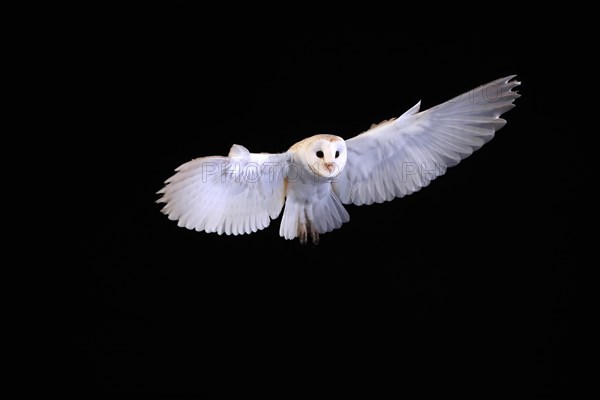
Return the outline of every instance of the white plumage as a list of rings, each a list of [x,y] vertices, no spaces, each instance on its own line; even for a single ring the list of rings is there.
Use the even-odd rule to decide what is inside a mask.
[[[519,94],[511,89],[521,84],[512,75],[488,83],[420,113],[420,102],[396,119],[386,121],[348,140],[332,135],[315,135],[296,143],[285,152],[277,154],[251,153],[243,146],[233,145],[227,157],[213,156],[195,159],[180,166],[159,192],[162,196],[158,201],[165,204],[161,211],[172,220],[177,220],[179,226],[202,231],[237,235],[251,233],[267,227],[272,219],[277,218],[285,205],[279,234],[286,239],[299,238],[302,244],[310,238],[317,244],[319,235],[336,229],[349,220],[349,215],[342,204],[360,205],[384,202],[416,192],[486,143],[507,122],[499,116],[512,108]]]

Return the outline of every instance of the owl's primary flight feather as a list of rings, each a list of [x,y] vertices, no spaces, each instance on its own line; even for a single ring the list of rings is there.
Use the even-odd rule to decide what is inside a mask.
[[[179,226],[202,231],[237,235],[255,232],[268,226],[271,220],[277,218],[285,205],[279,234],[286,239],[299,238],[303,244],[310,238],[317,244],[319,235],[336,229],[349,220],[349,216],[342,203],[359,205],[384,202],[416,192],[486,143],[507,122],[499,116],[512,108],[519,94],[512,89],[520,84],[512,75],[488,83],[427,110],[419,112],[420,102],[399,117],[382,123],[348,140],[332,135],[315,135],[296,143],[285,152],[277,154],[251,153],[243,146],[233,145],[227,157],[215,156],[199,158],[181,165],[158,193],[163,195],[157,202],[166,203],[162,210],[171,220],[177,220]]]

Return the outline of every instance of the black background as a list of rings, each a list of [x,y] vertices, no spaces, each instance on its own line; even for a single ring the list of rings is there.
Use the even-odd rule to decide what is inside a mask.
[[[211,15],[199,19],[157,9],[150,11],[92,13],[64,32],[69,39],[60,44],[70,61],[60,65],[68,79],[74,117],[69,126],[78,132],[70,162],[86,175],[76,190],[78,213],[69,222],[75,225],[75,261],[68,275],[66,336],[69,342],[69,372],[65,377],[65,389],[85,398],[328,398],[358,394],[368,398],[465,394],[483,398],[553,398],[572,395],[575,386],[574,303],[578,257],[572,242],[575,229],[573,210],[580,184],[577,176],[583,165],[574,139],[566,150],[563,138],[576,135],[564,114],[555,111],[557,73],[548,66],[566,54],[559,35],[510,33],[492,20],[465,30],[435,33],[382,31],[347,24],[327,32],[281,22],[234,30],[231,23],[209,29],[202,27]],[[263,231],[247,236],[229,237],[184,230],[161,214],[156,193],[178,165],[202,155],[225,155],[234,142],[257,152],[280,152],[304,137],[323,132],[350,138],[384,119],[398,116],[421,99],[423,110],[489,81],[514,73],[522,83],[516,107],[502,116],[509,121],[491,142],[416,194],[384,204],[347,208],[352,220],[340,229],[322,236],[318,247],[279,238],[279,218]]]

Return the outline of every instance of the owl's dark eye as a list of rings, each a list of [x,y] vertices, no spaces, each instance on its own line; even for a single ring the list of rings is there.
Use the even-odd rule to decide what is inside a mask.
[[[336,151],[335,156],[335,158],[338,158],[339,156],[339,151]]]
[[[322,151],[318,151],[317,150],[316,155],[318,158],[322,158],[324,157],[324,153]]]

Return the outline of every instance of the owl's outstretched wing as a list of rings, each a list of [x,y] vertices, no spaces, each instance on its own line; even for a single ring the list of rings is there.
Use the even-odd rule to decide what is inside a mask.
[[[284,180],[288,158],[286,153],[277,154],[251,153],[243,146],[233,145],[227,157],[212,156],[195,159],[180,166],[175,174],[165,182],[165,187],[157,193],[163,195],[157,202],[167,204],[160,210],[172,220],[177,220],[180,227],[202,231],[237,235],[255,232],[268,226],[271,220],[278,216],[283,206],[285,193]]]
[[[428,185],[435,178],[445,173],[447,168],[457,164],[492,138],[497,130],[503,127],[506,121],[499,116],[513,107],[513,101],[521,95],[511,90],[521,83],[513,80],[515,74],[488,83],[427,110],[419,112],[420,102],[398,118],[375,126],[363,133],[346,141],[348,155],[346,164],[334,185],[334,190],[343,203],[359,205],[384,202],[413,193]]]

